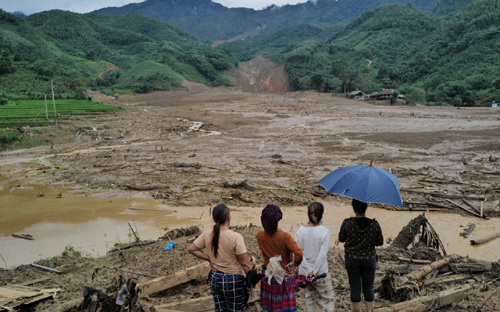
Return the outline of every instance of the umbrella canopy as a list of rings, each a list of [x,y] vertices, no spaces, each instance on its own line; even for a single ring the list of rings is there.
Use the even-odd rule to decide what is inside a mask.
[[[366,203],[373,203],[388,204],[403,207],[403,202],[400,193],[398,180],[396,176],[386,170],[369,165],[352,165],[346,167],[340,168],[330,173],[320,180],[318,183],[325,188],[328,193],[343,195],[359,200]]]

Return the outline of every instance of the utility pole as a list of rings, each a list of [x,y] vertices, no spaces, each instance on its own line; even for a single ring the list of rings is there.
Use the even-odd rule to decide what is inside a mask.
[[[55,86],[53,85],[53,81],[51,80],[52,97],[53,101],[54,115],[55,124],[57,127],[57,121],[56,108],[55,103],[54,90]]]
[[[45,100],[45,104],[46,116],[47,121],[49,120],[48,115],[47,100],[46,94],[44,93]]]

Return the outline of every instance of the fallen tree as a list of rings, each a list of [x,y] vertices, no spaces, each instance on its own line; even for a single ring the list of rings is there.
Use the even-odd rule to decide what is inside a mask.
[[[378,308],[374,311],[381,312],[423,312],[446,306],[454,302],[457,302],[464,299],[475,289],[479,287],[479,284],[470,284],[461,286],[445,290],[436,294],[425,296],[393,305],[388,307]]]

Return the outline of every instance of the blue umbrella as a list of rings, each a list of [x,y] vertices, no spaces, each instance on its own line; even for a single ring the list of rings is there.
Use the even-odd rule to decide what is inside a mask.
[[[400,193],[398,180],[396,176],[386,170],[369,165],[351,165],[346,167],[340,168],[330,173],[320,180],[318,183],[325,188],[327,192],[356,199],[366,203],[371,203],[388,204],[403,207],[403,202]]]

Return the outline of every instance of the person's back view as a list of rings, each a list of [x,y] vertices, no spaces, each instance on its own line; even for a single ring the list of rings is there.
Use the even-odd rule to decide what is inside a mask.
[[[344,243],[345,253],[345,264],[349,279],[352,307],[354,312],[361,312],[361,290],[363,293],[368,312],[374,311],[374,291],[373,287],[376,267],[377,257],[375,247],[383,245],[383,235],[379,223],[374,219],[366,218],[365,214],[367,207],[366,203],[353,199],[352,204],[356,217],[348,218],[343,221],[339,234],[339,241]]]
[[[324,208],[322,203],[314,202],[308,205],[308,214],[309,222],[299,228],[295,236],[295,239],[302,250],[304,255],[303,260],[299,268],[299,275],[303,275],[309,277],[312,275],[319,275],[326,274],[325,278],[307,284],[305,289],[306,307],[308,312],[312,312],[316,311],[327,312],[334,311],[334,295],[331,276],[329,275],[327,255],[330,246],[331,234],[329,230],[321,224]]]
[[[247,292],[244,274],[253,268],[249,259],[244,241],[241,234],[234,232],[229,229],[231,218],[229,208],[222,204],[215,206],[212,215],[215,222],[213,229],[206,230],[194,241],[188,249],[188,252],[201,259],[209,261],[212,269],[209,274],[208,281],[214,300],[216,312],[241,312],[244,310],[246,293]],[[206,249],[206,253],[201,250]]]

